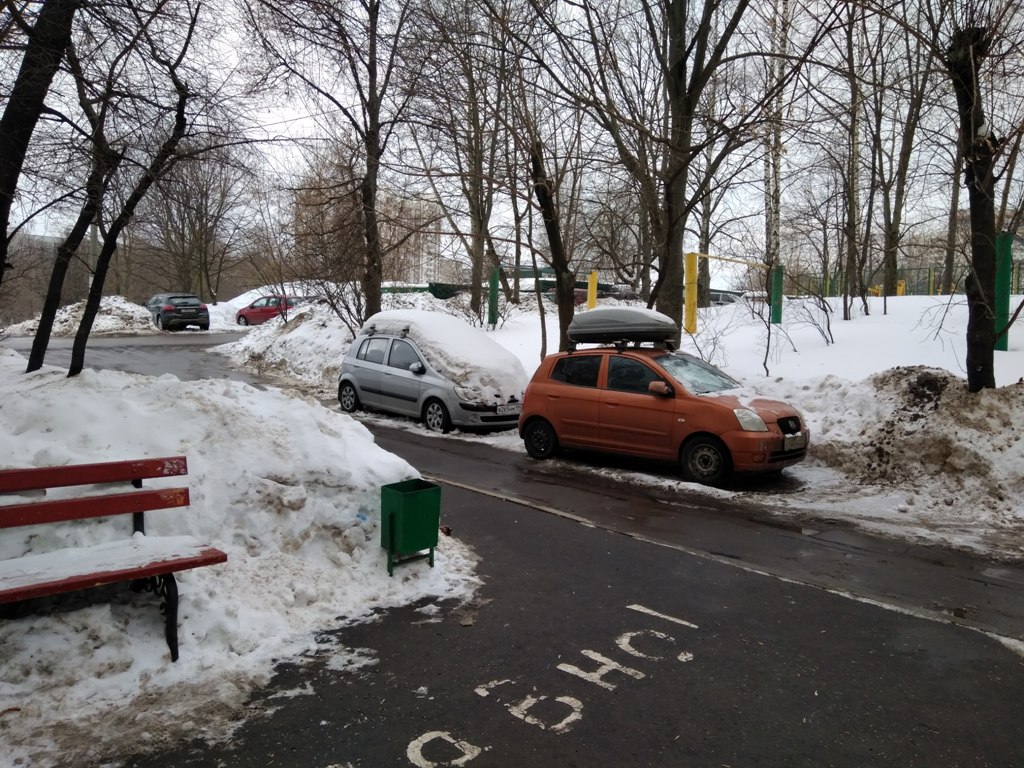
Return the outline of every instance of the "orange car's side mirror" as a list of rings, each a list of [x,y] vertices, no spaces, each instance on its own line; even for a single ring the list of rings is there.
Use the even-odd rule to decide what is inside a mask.
[[[674,396],[674,390],[667,382],[661,381],[651,381],[648,386],[648,392],[651,394],[664,397],[670,397]]]

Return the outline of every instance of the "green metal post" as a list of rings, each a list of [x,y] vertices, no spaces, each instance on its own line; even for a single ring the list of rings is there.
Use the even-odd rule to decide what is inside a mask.
[[[492,270],[489,281],[488,306],[488,326],[492,328],[496,328],[498,321],[498,302],[499,280],[499,272],[497,267]]]
[[[784,271],[782,265],[778,265],[772,268],[772,274],[770,302],[771,309],[770,314],[770,322],[773,324],[780,324],[782,320],[782,306],[784,275]]]
[[[1012,236],[1009,232],[996,233],[995,320],[995,332],[999,333],[1009,322],[1010,287],[1012,270],[1012,256],[1011,252]],[[994,349],[998,351],[1008,351],[1008,331],[996,340]]]

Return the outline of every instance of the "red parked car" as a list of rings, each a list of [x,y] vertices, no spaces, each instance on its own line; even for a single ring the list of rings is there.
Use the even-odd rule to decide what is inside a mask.
[[[249,305],[239,310],[236,314],[236,323],[244,326],[261,324],[281,314],[286,310],[291,310],[303,301],[302,297],[290,296],[265,296],[254,301]]]

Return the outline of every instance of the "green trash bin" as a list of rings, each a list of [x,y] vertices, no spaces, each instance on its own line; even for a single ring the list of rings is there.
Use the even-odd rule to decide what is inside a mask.
[[[430,567],[434,566],[434,549],[437,545],[440,519],[440,486],[421,479],[412,479],[381,486],[381,546],[387,550],[387,563],[389,576],[393,574],[393,565],[429,557]]]

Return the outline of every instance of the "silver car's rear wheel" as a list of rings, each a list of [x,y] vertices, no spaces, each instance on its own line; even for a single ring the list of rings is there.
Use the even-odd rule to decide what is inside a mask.
[[[424,407],[422,417],[427,429],[433,432],[447,433],[451,431],[452,425],[448,411],[444,404],[440,400],[432,399],[427,402]]]

